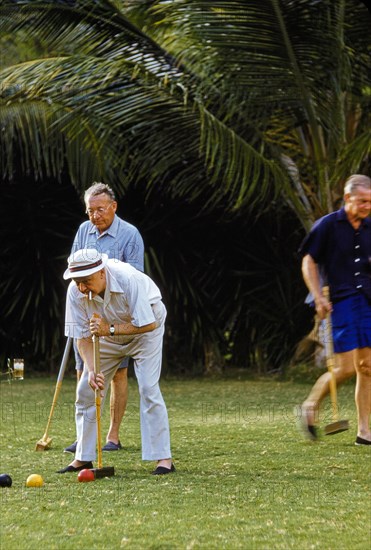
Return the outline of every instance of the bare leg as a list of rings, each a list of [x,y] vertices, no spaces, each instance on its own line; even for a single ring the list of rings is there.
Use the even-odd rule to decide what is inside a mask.
[[[329,384],[331,375],[328,371],[318,378],[311,390],[310,393],[304,402],[302,408],[307,419],[308,425],[315,425],[318,421],[319,411],[320,405],[323,400],[329,393]],[[349,351],[347,352],[335,354],[335,365],[334,372],[337,384],[339,384],[355,374],[354,357],[354,351]]]
[[[128,368],[122,368],[117,370],[115,375],[111,383],[110,408],[110,425],[106,440],[118,444],[119,440],[119,430],[121,422],[126,410],[128,394],[128,383],[127,376]]]
[[[371,347],[355,350],[356,360],[357,380],[356,384],[355,397],[358,419],[358,430],[357,435],[363,439],[371,440],[370,418],[371,412]]]

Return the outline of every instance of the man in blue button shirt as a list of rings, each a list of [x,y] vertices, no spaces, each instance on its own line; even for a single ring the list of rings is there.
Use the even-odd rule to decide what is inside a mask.
[[[328,312],[332,312],[332,321],[335,361],[334,371],[338,384],[357,372],[357,379],[355,397],[358,419],[357,445],[371,445],[370,419],[371,409],[371,217],[371,179],[363,175],[352,175],[346,182],[344,190],[344,208],[323,217],[316,222],[300,248],[303,256],[302,271],[304,280],[313,297],[317,316],[324,320]],[[302,423],[306,436],[311,439],[317,439],[316,424],[320,403],[329,392],[330,373],[326,372],[318,379],[301,408]],[[323,276],[330,288],[330,302],[323,296],[321,280]]]
[[[71,254],[82,248],[96,249],[101,253],[105,253],[110,258],[128,263],[140,271],[144,272],[144,247],[143,240],[137,228],[116,216],[117,204],[114,192],[108,185],[101,183],[95,183],[84,192],[84,200],[89,221],[83,222],[80,226],[74,239]],[[119,438],[119,428],[126,409],[127,399],[127,373],[128,359],[125,359],[116,373],[111,384],[110,410],[111,416],[110,426],[103,451],[114,451],[122,448]],[[77,380],[80,380],[83,369],[83,364],[74,339],[74,345],[76,364]],[[63,451],[75,454],[77,443],[76,441],[64,449]]]

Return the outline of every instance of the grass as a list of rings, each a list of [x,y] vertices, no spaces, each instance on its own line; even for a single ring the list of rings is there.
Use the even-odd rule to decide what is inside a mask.
[[[0,489],[2,509],[0,542],[2,550],[30,550],[42,547],[50,549],[227,549],[370,549],[370,448],[355,446],[356,422],[353,394],[355,384],[348,384],[340,388],[341,417],[350,419],[352,429],[314,444],[303,441],[298,435],[292,411],[295,404],[302,401],[311,385],[267,380],[163,380],[161,385],[170,416],[173,456],[178,471],[173,475],[158,477],[148,475],[154,464],[141,461],[137,386],[135,380],[130,380],[129,408],[121,430],[124,451],[103,454],[103,465],[115,466],[116,476],[91,483],[78,483],[75,474],[56,475],[55,471],[68,463],[71,457],[62,453],[63,448],[74,440],[74,379],[64,380],[50,433],[53,440],[51,450],[38,453],[34,451],[35,444],[43,435],[53,396],[55,381],[48,379],[29,379],[10,383],[1,381],[1,472],[12,475],[13,487]],[[30,473],[40,473],[46,482],[42,488],[25,488],[25,481]],[[332,421],[328,403],[324,410],[322,425]],[[103,417],[104,431],[108,426],[108,406]]]

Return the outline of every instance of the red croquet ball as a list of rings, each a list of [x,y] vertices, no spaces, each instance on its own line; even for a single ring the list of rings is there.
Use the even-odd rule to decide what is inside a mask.
[[[82,469],[78,474],[78,481],[81,482],[87,482],[94,481],[95,479],[94,473],[92,470],[88,469]]]

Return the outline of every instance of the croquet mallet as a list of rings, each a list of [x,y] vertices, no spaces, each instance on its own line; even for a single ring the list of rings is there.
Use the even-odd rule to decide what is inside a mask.
[[[93,471],[95,479],[114,476],[114,467],[103,467],[102,464],[101,430],[101,390],[97,389],[95,393],[96,421],[97,433],[97,468],[90,469]],[[94,371],[95,375],[100,373],[100,357],[99,340],[99,336],[93,334],[92,338],[93,342],[93,349]],[[89,293],[89,299],[91,299],[91,293]]]
[[[328,371],[330,374],[330,380],[329,382],[332,407],[333,422],[325,426],[324,431],[325,435],[333,435],[345,431],[349,429],[349,420],[339,420],[337,400],[337,387],[336,378],[334,372],[335,361],[334,356],[332,331],[331,312],[328,312],[326,318],[325,324],[326,350],[326,362]],[[323,296],[329,301],[330,298],[329,287],[327,286],[323,288]]]
[[[50,448],[52,442],[52,438],[48,437],[48,433],[56,404],[60,391],[71,347],[73,338],[69,337],[68,336],[62,360],[60,367],[51,408],[44,435],[42,437],[36,444],[35,451],[44,451]]]

